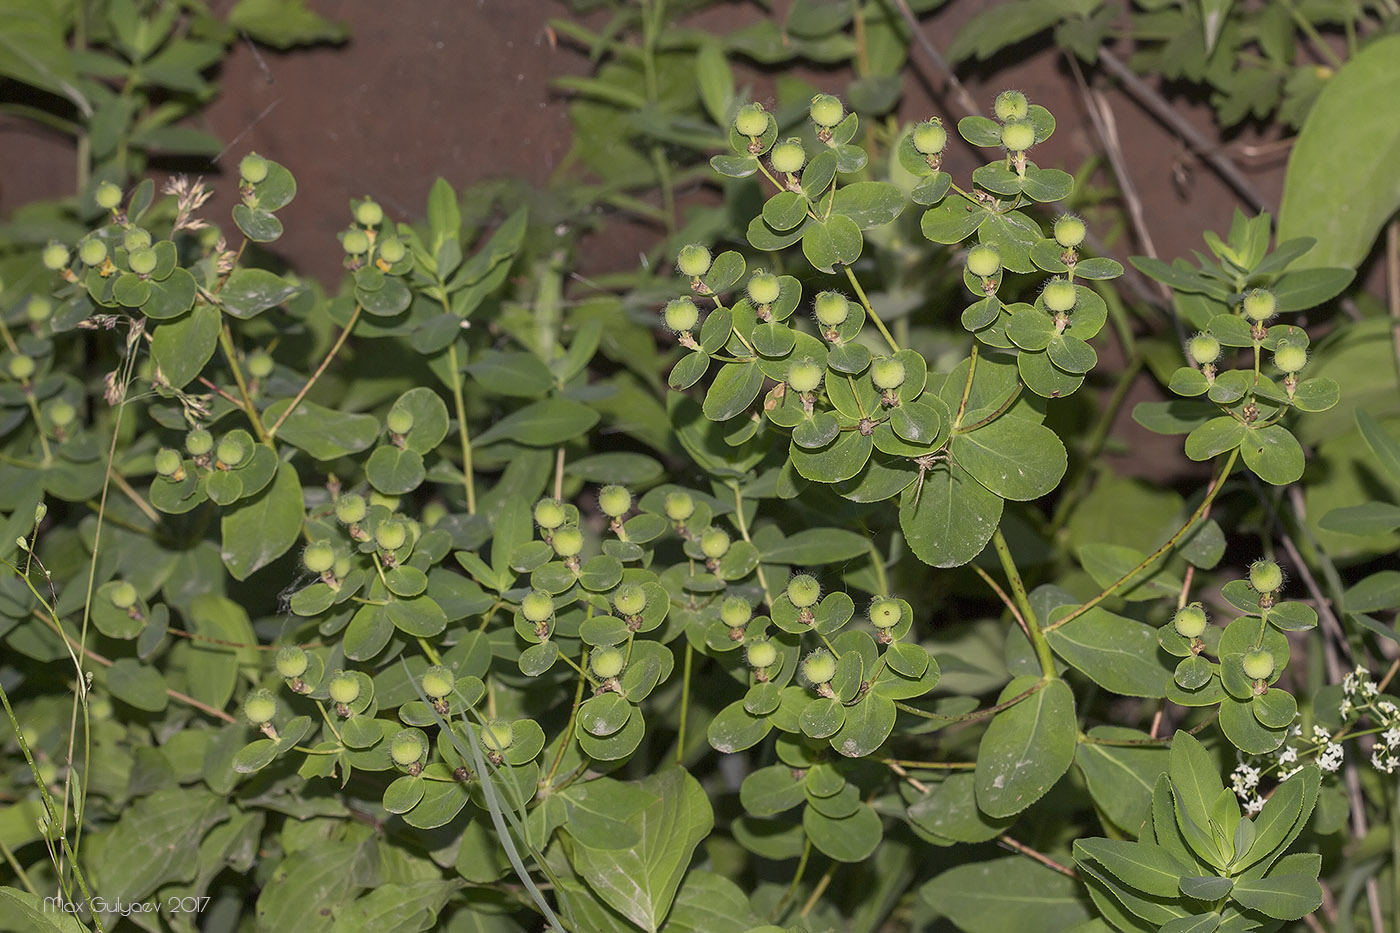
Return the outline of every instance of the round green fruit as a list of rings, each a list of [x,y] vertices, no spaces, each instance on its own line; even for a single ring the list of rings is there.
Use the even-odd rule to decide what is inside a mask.
[[[837,97],[827,94],[816,94],[811,100],[809,112],[813,123],[821,127],[830,128],[839,124],[844,117],[844,108],[841,102]]]
[[[557,555],[564,558],[576,557],[583,550],[584,538],[578,526],[565,526],[556,530],[552,537],[552,545]]]
[[[250,692],[245,699],[243,706],[243,711],[247,720],[254,725],[260,726],[271,721],[275,717],[277,710],[277,700],[269,690],[261,689]]]
[[[1175,613],[1172,622],[1176,632],[1184,638],[1193,639],[1201,636],[1206,629],[1208,620],[1202,604],[1197,601],[1181,608]]]
[[[999,251],[991,245],[978,243],[967,252],[966,266],[970,274],[976,277],[985,279],[994,276],[1001,268]]]
[[[558,500],[550,498],[545,498],[536,503],[533,514],[536,524],[543,529],[552,530],[561,527],[566,520],[567,515],[562,503]]]
[[[260,155],[254,152],[249,152],[240,160],[239,167],[240,177],[249,184],[257,184],[266,179],[269,171],[268,161]]]
[[[1253,680],[1266,679],[1274,673],[1276,662],[1272,653],[1264,649],[1255,649],[1246,653],[1242,659],[1242,665],[1246,676]]]
[[[362,255],[368,251],[370,243],[368,235],[363,230],[351,229],[344,232],[342,239],[342,245],[345,253],[354,256]]]
[[[704,275],[710,268],[712,264],[712,257],[708,248],[700,244],[688,244],[679,250],[677,258],[677,266],[681,274],[692,278]]]
[[[96,204],[104,210],[114,210],[120,205],[122,194],[121,188],[110,181],[104,181],[99,184],[94,196]]]
[[[1028,101],[1025,94],[1021,91],[1008,89],[1001,92],[994,100],[994,112],[997,119],[1003,122],[1007,122],[1024,119],[1028,113]]]
[[[314,574],[322,574],[332,569],[335,562],[335,554],[334,549],[330,542],[325,540],[319,540],[313,542],[306,547],[302,555],[302,561],[307,570]]]
[[[405,408],[392,408],[386,416],[386,427],[391,434],[398,435],[404,435],[411,431],[415,421],[413,413]]]
[[[624,616],[637,616],[645,610],[647,603],[646,591],[640,585],[621,585],[613,594],[613,601],[616,611]]]
[[[107,259],[108,251],[106,244],[101,239],[90,238],[83,241],[79,248],[79,259],[85,264],[91,266],[100,265]]]
[[[1221,346],[1218,339],[1214,336],[1206,333],[1199,333],[1188,340],[1187,351],[1189,356],[1197,365],[1204,365],[1216,362],[1221,357]]]
[[[204,429],[196,428],[187,433],[185,440],[185,449],[192,456],[198,457],[207,455],[212,451],[214,444],[212,434]]]
[[[421,678],[421,684],[424,694],[433,699],[442,699],[452,694],[455,686],[455,677],[450,669],[441,665],[436,665],[426,669]]]
[[[871,376],[872,382],[876,388],[885,391],[899,388],[904,382],[906,378],[906,369],[903,362],[893,357],[881,357],[874,360],[871,365]]]
[[[70,402],[62,398],[56,398],[46,406],[46,414],[50,423],[57,428],[66,428],[76,419],[76,409]]]
[[[1243,303],[1243,309],[1246,316],[1251,320],[1257,323],[1261,323],[1273,317],[1277,311],[1277,300],[1273,293],[1265,289],[1259,288],[1252,290],[1245,295]]]
[[[730,549],[731,541],[730,537],[723,529],[712,526],[704,531],[700,540],[701,550],[705,557],[714,560],[722,558]]]
[[[746,659],[751,667],[758,669],[768,668],[777,661],[778,653],[776,647],[768,640],[753,641],[746,647]]]
[[[779,173],[792,174],[799,172],[805,164],[806,160],[805,150],[800,139],[792,137],[774,146],[770,154],[770,159],[774,170]]]
[[[264,350],[256,350],[248,355],[246,364],[249,375],[256,379],[267,379],[272,373],[275,365],[272,357]]]
[[[699,311],[693,300],[687,297],[683,297],[670,300],[665,307],[663,314],[666,326],[673,331],[679,333],[687,333],[693,330],[699,322]]]
[[[182,467],[182,460],[178,451],[170,448],[160,448],[154,456],[154,464],[155,470],[159,475],[169,477],[179,472]]]
[[[328,692],[331,699],[338,704],[347,705],[354,703],[360,696],[361,686],[358,678],[351,673],[339,670],[328,683]]]
[[[407,540],[407,529],[404,523],[397,520],[391,519],[379,523],[375,529],[375,541],[379,548],[386,551],[392,551],[397,550],[405,545]]]
[[[809,574],[801,573],[793,576],[789,581],[786,592],[790,602],[799,609],[809,608],[817,603],[820,597],[821,589],[819,582]]]
[[[407,248],[401,240],[395,237],[387,237],[379,243],[378,252],[380,258],[391,265],[399,262],[404,259],[407,253]]]
[[[911,135],[912,143],[916,151],[925,156],[935,155],[943,151],[947,143],[947,132],[940,120],[932,119],[916,124]]]
[[[549,620],[554,615],[554,604],[553,599],[548,593],[538,590],[534,590],[523,598],[521,605],[521,616],[532,624],[538,624]]]
[[[41,259],[44,266],[51,271],[57,271],[67,267],[70,259],[70,253],[66,246],[57,242],[51,242],[42,250]]]
[[[781,288],[778,276],[767,272],[757,272],[751,276],[747,286],[747,292],[750,299],[755,305],[761,306],[770,304],[778,299]]]
[[[736,116],[734,125],[735,129],[739,134],[750,137],[760,136],[767,130],[769,122],[769,116],[760,103],[750,103],[739,110]]]
[[[622,672],[625,662],[625,658],[621,650],[613,646],[595,650],[590,657],[589,665],[592,671],[597,677],[606,680],[615,677]]]
[[[131,250],[128,255],[128,263],[132,272],[138,275],[148,275],[154,271],[158,263],[158,258],[154,249],[147,247]]]
[[[481,729],[482,743],[488,751],[501,752],[509,748],[513,743],[513,727],[510,722],[503,720],[492,720]]]
[[[358,494],[348,493],[337,498],[335,505],[335,512],[337,520],[345,524],[355,524],[363,520],[367,514],[368,507],[364,498]]]
[[[823,291],[816,296],[814,304],[814,313],[819,324],[826,328],[836,327],[842,324],[850,317],[850,303],[848,298],[839,292],[833,291]]]
[[[230,435],[220,439],[215,452],[216,460],[230,467],[235,467],[244,462],[250,452],[245,445],[241,438]]]
[[[739,628],[745,626],[752,617],[752,608],[747,600],[737,595],[732,595],[725,598],[721,605],[720,616],[723,623],[730,628]]]
[[[45,296],[32,296],[26,306],[26,317],[31,323],[39,324],[49,319],[53,312],[53,302]]]
[[[12,378],[21,381],[28,380],[35,372],[37,368],[36,360],[25,354],[17,354],[8,359],[7,370]]]
[[[364,227],[375,227],[384,219],[384,213],[382,207],[372,200],[367,199],[355,205],[353,212],[356,221]]]
[[[1062,313],[1071,311],[1077,303],[1077,295],[1076,286],[1064,279],[1057,278],[1051,280],[1045,287],[1042,296],[1045,307],[1050,311],[1056,313]]]
[[[1001,136],[1002,142],[1006,149],[1012,152],[1023,152],[1035,144],[1035,129],[1030,123],[1023,121],[1014,121],[1005,124],[1002,128]]]
[[[134,227],[126,230],[123,235],[123,245],[126,250],[131,251],[150,247],[152,242],[151,234],[143,228]]]
[[[632,503],[632,494],[622,485],[611,484],[601,488],[598,495],[598,502],[600,510],[610,518],[619,518],[630,510]]]
[[[1064,248],[1074,248],[1082,244],[1087,235],[1087,229],[1084,221],[1077,216],[1066,214],[1060,216],[1055,222],[1053,230],[1055,240]]]
[[[693,515],[695,508],[694,500],[690,494],[683,492],[673,492],[666,495],[664,501],[664,507],[667,517],[673,521],[685,521]]]
[[[108,590],[108,597],[113,606],[122,610],[130,609],[137,602],[138,594],[133,584],[127,581],[119,581]]]
[[[1274,351],[1274,361],[1279,370],[1286,374],[1293,374],[1302,370],[1307,365],[1307,350],[1299,344],[1280,340]]]
[[[308,655],[301,647],[294,645],[286,645],[279,649],[275,662],[279,675],[287,679],[300,678],[306,671],[309,665]]]
[[[884,597],[873,601],[870,607],[868,615],[870,622],[875,628],[883,630],[891,628],[898,624],[902,617],[902,608],[896,600]]]
[[[802,662],[801,671],[804,678],[814,685],[819,685],[827,683],[833,678],[836,671],[837,663],[833,655],[825,649],[818,649],[807,656]]]
[[[793,362],[789,367],[787,374],[787,383],[792,390],[801,393],[813,392],[821,385],[823,373],[822,367],[814,361],[809,359],[804,359]]]
[[[1283,586],[1283,573],[1281,567],[1275,560],[1261,559],[1253,562],[1249,569],[1249,582],[1252,588],[1261,594],[1274,592]]]
[[[417,731],[412,729],[405,729],[397,733],[391,741],[391,756],[395,763],[401,766],[408,766],[417,762],[423,757],[424,751],[422,739]]]

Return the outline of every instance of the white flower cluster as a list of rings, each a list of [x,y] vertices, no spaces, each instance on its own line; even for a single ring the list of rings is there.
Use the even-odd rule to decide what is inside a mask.
[[[1369,732],[1378,735],[1371,753],[1371,763],[1374,768],[1387,774],[1393,774],[1400,765],[1400,709],[1394,702],[1381,698],[1378,686],[1372,681],[1369,671],[1359,665],[1354,671],[1343,679],[1343,698],[1338,710],[1344,718],[1368,716],[1374,726]]]

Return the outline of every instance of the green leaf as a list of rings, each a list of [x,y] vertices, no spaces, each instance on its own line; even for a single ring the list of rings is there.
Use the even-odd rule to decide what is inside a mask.
[[[167,382],[174,388],[183,388],[199,374],[212,356],[217,346],[221,320],[218,310],[210,305],[201,305],[192,309],[187,316],[160,324],[154,330],[151,343],[152,356]]]
[[[1173,737],[1169,765],[1170,778],[1178,805],[1197,827],[1206,827],[1214,801],[1219,797],[1223,787],[1214,759],[1195,737],[1184,731],[1177,731]]]
[[[769,198],[764,204],[762,210],[762,219],[775,231],[788,231],[798,226],[807,217],[808,201],[802,193],[791,191],[782,191]]]
[[[836,528],[821,528],[802,531],[760,549],[764,563],[812,566],[845,562],[869,553],[869,543],[865,537],[857,533]]]
[[[248,240],[257,243],[269,243],[280,239],[284,232],[284,226],[279,218],[269,211],[258,208],[251,208],[244,204],[236,204],[231,212],[235,224]]]
[[[165,709],[169,701],[165,680],[158,670],[133,658],[120,658],[107,670],[107,687],[113,696],[136,708],[150,712],[159,712]]]
[[[962,864],[935,877],[920,888],[919,894],[927,904],[947,917],[966,933],[1052,933],[1072,928],[1089,920],[1091,916],[1077,881],[1023,857],[1012,856],[990,861]]]
[[[953,456],[961,467],[995,494],[1007,499],[1027,501],[1046,495],[1057,486],[1067,467],[1067,454],[1063,444],[1052,429],[1024,418],[1001,417],[975,430],[956,435],[950,447]]]
[[[343,412],[303,400],[278,428],[275,436],[305,451],[317,460],[331,460],[362,451],[371,446],[379,435],[380,421],[372,415]],[[279,420],[289,407],[291,399],[281,399],[270,406],[264,411],[263,420],[270,427]]]
[[[551,398],[528,405],[504,417],[474,439],[475,444],[484,445],[499,440],[513,440],[525,445],[547,447],[574,438],[589,431],[599,420],[599,414],[593,409],[579,402],[563,398]]]
[[[1168,750],[1160,745],[1117,746],[1085,741],[1078,744],[1075,759],[1095,802],[1115,824],[1131,833],[1137,833],[1150,814],[1153,788],[1159,775],[1165,773],[1168,763]],[[1089,738],[1140,741],[1150,739],[1146,733],[1121,727],[1099,726],[1089,730]]]
[[[230,809],[223,798],[199,787],[163,789],[136,801],[125,809],[103,841],[107,852],[122,856],[103,859],[102,884],[124,892],[122,900],[128,904],[140,903],[166,883],[191,880],[196,872],[199,843],[210,827],[228,818]]]
[[[900,496],[900,525],[912,551],[921,561],[936,567],[953,567],[965,565],[982,552],[1000,522],[1005,500],[976,481],[956,462],[943,462],[924,473],[923,479],[907,486]]]
[[[1301,236],[1315,237],[1319,244],[1294,263],[1292,269],[1334,267],[1357,268],[1369,252],[1382,226],[1400,208],[1400,167],[1391,155],[1400,145],[1400,124],[1374,120],[1376,102],[1400,97],[1400,36],[1387,36],[1370,43],[1327,80],[1299,134],[1289,159],[1277,230],[1279,241]],[[1337,152],[1348,153],[1347,172],[1337,172],[1335,161]]]
[[[1355,420],[1364,439],[1375,459],[1393,482],[1400,483],[1400,443],[1393,438],[1370,412],[1358,407],[1355,411]]]
[[[743,363],[732,363],[723,365],[708,389],[703,404],[703,411],[706,417],[714,421],[726,421],[742,413],[754,402],[763,386],[764,377],[756,362],[751,361]]]
[[[1072,763],[1075,752],[1076,725],[1073,693],[1063,680],[1055,679],[1046,683],[1025,699],[996,715],[982,738],[975,771],[977,803],[982,810],[995,817],[1011,816],[1024,810],[1043,796],[1060,778]],[[1040,681],[1038,677],[1019,677],[1010,682],[999,695],[998,703],[1003,703],[1033,687]]]
[[[1240,442],[1241,456],[1248,468],[1266,482],[1279,486],[1287,485],[1301,478],[1305,464],[1304,454],[1300,444],[1289,430],[1280,425],[1274,424],[1259,428],[1249,428]]]
[[[696,84],[707,113],[715,124],[722,126],[729,122],[731,108],[735,95],[735,80],[720,45],[715,42],[708,42],[701,45],[695,60]]]
[[[783,764],[775,764],[752,771],[745,778],[740,789],[740,801],[746,812],[758,816],[773,816],[791,809],[806,800],[805,786],[802,780],[795,778],[791,767]]]
[[[1186,439],[1185,446],[1185,454],[1193,460],[1204,461],[1231,450],[1240,445],[1247,431],[1246,427],[1236,419],[1228,416],[1221,416],[1209,420],[1192,430]]]
[[[178,317],[191,309],[197,290],[197,285],[192,275],[186,269],[175,269],[170,276],[162,280],[149,280],[149,294],[140,304],[143,315],[154,320],[166,320]]]
[[[239,648],[235,646],[257,644],[257,639],[246,610],[234,601],[213,593],[205,593],[196,597],[188,607],[191,630],[204,639],[191,641],[187,672],[190,695],[208,705],[217,708],[225,707],[233,695],[241,663],[254,668],[259,660],[252,648]]]
[[[376,846],[359,842],[322,840],[286,856],[258,895],[256,909],[257,922],[266,929],[310,931],[330,931],[331,922],[327,911],[345,904],[374,878],[377,858]]]
[[[833,749],[847,758],[862,758],[871,754],[888,738],[894,727],[896,718],[896,709],[893,701],[882,694],[871,692],[855,704],[847,708],[842,727],[829,741]]]
[[[1245,907],[1279,920],[1296,920],[1314,911],[1322,904],[1323,892],[1316,878],[1305,875],[1279,875],[1261,879],[1236,881],[1231,898]]]
[[[1100,838],[1078,839],[1074,844],[1076,860],[1092,859],[1124,883],[1149,895],[1171,898],[1178,895],[1178,880],[1187,869],[1178,862],[1168,850],[1152,843]]]
[[[854,863],[863,861],[871,856],[883,838],[883,829],[879,816],[867,805],[860,803],[850,815],[839,817],[828,816],[810,804],[803,812],[803,829],[817,850],[838,862]]]
[[[873,442],[870,436],[864,435],[857,430],[840,433],[835,441],[821,448],[807,450],[795,444],[790,447],[790,455],[794,469],[802,476],[818,482],[834,483],[850,479],[859,473],[868,461],[873,450]]]
[[[711,721],[706,733],[710,745],[718,751],[727,754],[750,748],[764,738],[773,726],[769,717],[750,713],[746,708],[743,700],[735,700],[719,712]]]
[[[1107,690],[1127,696],[1162,697],[1166,696],[1170,675],[1159,659],[1156,630],[1140,622],[1095,607],[1073,620],[1047,632],[1046,638],[1057,655]],[[1072,607],[1066,607],[1060,615],[1068,614]]]
[[[5,886],[0,888],[0,905],[4,906],[6,915],[11,918],[11,922],[22,920],[26,926],[22,928],[36,933],[86,933],[87,929],[72,915],[66,912],[53,909],[51,901],[38,895]]]
[[[222,543],[221,558],[232,576],[238,580],[243,580],[282,555],[296,543],[301,532],[303,517],[303,499],[300,481],[294,466],[284,461],[279,463],[275,477],[270,485],[255,497],[225,511],[221,520]]]
[[[670,908],[698,843],[708,835],[715,822],[708,798],[698,782],[682,769],[672,768],[638,782],[637,786],[658,799],[626,821],[640,832],[640,840],[632,849],[597,849],[576,843],[571,860],[574,868],[600,898],[644,930],[657,931]]]
[[[257,41],[283,49],[306,44],[343,41],[347,31],[343,25],[334,23],[307,9],[306,0],[239,0],[227,17],[228,24],[247,33]]]
[[[303,290],[305,286],[287,280],[263,269],[251,268],[238,268],[231,274],[218,294],[220,305],[225,312],[242,319],[248,319],[284,303]]]
[[[854,182],[842,186],[835,193],[832,209],[833,213],[847,216],[863,229],[889,224],[899,216],[905,205],[904,195],[895,185],[884,182]]]
[[[366,894],[336,912],[335,928],[338,933],[402,933],[435,927],[439,912],[462,886],[461,880],[420,879],[420,880],[384,883],[373,888]]]
[[[666,918],[665,933],[741,933],[760,928],[762,922],[753,912],[745,892],[737,884],[722,876],[706,870],[692,870],[686,874],[673,906]]]
[[[861,256],[863,241],[859,227],[854,220],[840,214],[834,214],[825,221],[811,221],[803,227],[802,242],[803,253],[813,266],[822,272],[833,273],[835,265],[851,265]]]

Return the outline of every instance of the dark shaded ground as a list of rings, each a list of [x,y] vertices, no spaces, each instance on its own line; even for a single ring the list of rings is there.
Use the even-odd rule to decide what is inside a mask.
[[[589,71],[586,53],[551,41],[548,19],[570,13],[558,0],[402,0],[392,4],[345,0],[311,0],[310,7],[349,26],[348,44],[277,54],[242,43],[231,55],[220,78],[223,94],[206,113],[206,128],[230,144],[208,174],[220,192],[210,209],[224,217],[234,198],[232,174],[242,154],[252,148],[287,165],[302,183],[298,198],[280,214],[289,231],[276,250],[295,267],[332,285],[342,274],[335,234],[348,223],[348,199],[372,193],[395,220],[417,219],[432,181],[441,174],[458,186],[511,173],[544,185],[570,149],[567,98],[551,90],[552,78]],[[1201,247],[1201,230],[1227,228],[1237,198],[1127,96],[1112,90],[1107,96],[1157,250],[1167,260]],[[963,77],[984,107],[1002,87],[1017,86],[1058,114],[1059,132],[1037,155],[1038,164],[1075,171],[1100,150],[1081,95],[1058,50],[1042,45],[1020,49]],[[58,196],[72,190],[73,156],[64,141],[0,117],[0,164],[8,167],[0,193],[0,218],[30,199]],[[592,274],[631,268],[651,235],[643,229],[617,226],[584,244],[583,271]],[[916,48],[901,116],[910,119],[959,116],[933,96],[945,83]],[[942,49],[961,24],[996,0],[956,0],[924,22],[925,34]],[[1179,463],[1179,439],[1151,439],[1135,435],[1134,472],[1153,473],[1152,462]],[[750,4],[736,4],[707,13],[703,26],[724,32],[762,14]],[[1265,196],[1276,201],[1282,186],[1282,158],[1268,165],[1244,167]],[[1174,99],[1177,111],[1211,135],[1208,107]],[[1145,250],[1126,230],[1104,231],[1120,257]],[[803,76],[835,91],[845,84],[841,72],[809,72]],[[963,147],[944,166],[964,176],[976,163]],[[760,92],[768,85],[766,76],[753,74]],[[790,0],[776,0],[781,13]]]

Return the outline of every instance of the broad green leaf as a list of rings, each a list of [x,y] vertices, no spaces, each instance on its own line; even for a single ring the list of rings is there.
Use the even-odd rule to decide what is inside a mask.
[[[974,774],[958,771],[937,785],[928,793],[909,805],[908,818],[922,830],[937,837],[941,844],[984,842],[996,838],[1013,822],[1014,818],[997,819],[988,816],[975,804]]]
[[[836,817],[823,813],[811,804],[803,810],[803,828],[815,849],[836,861],[851,863],[862,862],[873,854],[883,838],[883,828],[879,816],[868,805],[857,803],[855,810],[846,816]]]
[[[1204,461],[1231,450],[1240,445],[1246,434],[1246,426],[1234,418],[1222,416],[1210,420],[1191,431],[1185,442],[1185,454],[1193,460]]]
[[[504,417],[473,439],[474,444],[483,445],[499,440],[513,440],[529,446],[551,446],[587,433],[597,422],[600,417],[595,410],[579,402],[563,398],[552,398],[525,406]]]
[[[870,692],[858,702],[847,708],[842,728],[829,740],[833,749],[845,757],[862,758],[871,754],[888,738],[895,724],[896,709],[893,701],[882,694]],[[841,659],[849,657],[850,652]]]
[[[790,449],[790,457],[794,468],[802,477],[822,483],[834,483],[851,479],[863,469],[870,458],[873,448],[872,438],[857,431],[842,432],[831,444],[809,451],[794,443]]]
[[[336,912],[335,930],[339,933],[405,933],[435,927],[440,910],[464,884],[459,880],[421,879],[381,884]]]
[[[1296,920],[1312,912],[1322,905],[1323,892],[1316,878],[1305,875],[1277,875],[1262,879],[1244,879],[1237,881],[1231,894],[1232,899],[1245,907],[1280,920]]]
[[[104,857],[101,861],[102,888],[126,892],[121,898],[128,903],[140,903],[164,884],[192,879],[197,868],[196,857],[200,841],[211,826],[228,818],[230,809],[223,798],[199,787],[163,789],[136,801],[123,811],[110,831],[102,837]]]
[[[1400,123],[1374,120],[1376,102],[1400,98],[1400,36],[1386,36],[1367,45],[1326,82],[1298,136],[1289,159],[1278,223],[1278,241],[1301,236],[1315,237],[1319,244],[1292,265],[1293,269],[1334,267],[1357,268],[1369,252],[1382,226],[1400,206],[1400,167],[1390,155],[1400,146]],[[1347,172],[1336,172],[1335,153],[1349,153]]]
[[[375,877],[376,847],[357,842],[321,840],[316,843],[286,856],[257,896],[256,917],[263,928],[314,933],[331,930],[334,924],[332,911],[349,901]]]
[[[925,472],[921,479],[905,486],[900,499],[900,525],[912,551],[921,561],[936,567],[963,566],[982,552],[1000,522],[1005,500],[975,480],[957,462],[942,462]]]
[[[743,889],[729,879],[710,871],[694,870],[687,873],[663,928],[668,933],[743,933],[760,928],[761,922],[750,906],[748,898]]]
[[[223,311],[242,319],[251,318],[271,308],[279,306],[301,291],[304,287],[265,270],[254,268],[239,268],[232,273],[217,294]]]
[[[1077,881],[1023,857],[1011,856],[990,861],[963,864],[939,874],[920,888],[920,896],[933,908],[946,916],[966,933],[1056,933],[1086,922],[1091,915]]]
[[[1000,417],[982,427],[955,436],[949,448],[960,467],[992,492],[1004,498],[1020,501],[1037,499],[1053,490],[1063,476],[1067,467],[1067,453],[1058,436],[1049,428],[1024,418]]]
[[[880,226],[891,222],[899,216],[905,204],[904,194],[895,185],[884,182],[855,182],[841,186],[836,192],[832,208],[833,213],[845,215],[854,221],[862,229]]]
[[[1111,586],[1146,559],[1147,554],[1131,547],[1094,542],[1085,544],[1078,549],[1078,556],[1083,567],[1100,587]],[[1181,590],[1181,581],[1161,566],[1154,573],[1150,564],[1147,571],[1139,575],[1133,583],[1118,591],[1117,595],[1129,601],[1139,601],[1175,597]],[[1129,516],[1120,514],[1113,517],[1121,524]]]
[[[1133,834],[1139,833],[1150,814],[1153,788],[1159,776],[1165,773],[1168,765],[1168,750],[1162,745],[1119,746],[1082,741],[1078,744],[1075,760],[1095,802],[1116,825]],[[1090,730],[1089,737],[1142,742],[1150,738],[1146,733],[1121,727],[1099,726]]]
[[[711,721],[706,733],[710,745],[718,751],[727,754],[750,748],[764,738],[772,728],[772,722],[769,717],[750,713],[745,707],[743,700],[737,700],[725,707]]]
[[[1400,483],[1400,442],[1396,441],[1370,412],[1358,407],[1355,411],[1355,419],[1362,436],[1379,464],[1392,481]]]
[[[1167,850],[1153,843],[1098,838],[1079,839],[1073,844],[1077,860],[1092,859],[1124,883],[1147,894],[1169,898],[1177,896],[1179,879],[1187,870]]]
[[[197,376],[212,356],[217,346],[221,320],[217,309],[208,305],[199,305],[183,318],[167,321],[156,327],[151,339],[151,353],[162,374],[173,388],[182,388]]]
[[[1060,778],[1072,763],[1075,751],[1076,726],[1073,693],[1064,681],[1056,679],[1046,683],[1025,699],[996,715],[982,738],[975,770],[977,805],[991,816],[1011,816],[1024,810],[1043,796]],[[1036,686],[1038,677],[1021,677],[1013,680],[1001,692],[997,703],[1002,703]]]
[[[625,850],[595,849],[577,843],[572,856],[573,867],[606,903],[646,931],[657,931],[670,908],[697,845],[707,836],[715,823],[708,798],[698,782],[682,769],[674,768],[653,775],[637,785],[658,800],[627,820],[640,831],[641,839],[635,847]]]
[[[554,376],[546,365],[532,353],[520,351],[504,352],[488,349],[474,362],[465,368],[486,392],[494,394],[527,397],[539,396],[549,391],[555,384]]]
[[[1054,652],[1075,668],[1109,691],[1127,696],[1165,697],[1171,675],[1159,658],[1158,636],[1155,629],[1137,621],[1110,613],[1096,606],[1070,622],[1050,630],[1046,636]],[[1067,606],[1059,615],[1072,611]]]
[[[377,439],[380,429],[379,420],[372,415],[344,412],[322,406],[304,399],[281,424],[276,433],[277,437],[305,451],[317,460],[331,460],[367,449]],[[291,399],[282,399],[265,409],[263,420],[271,428],[289,408]]]
[[[863,238],[855,221],[841,214],[834,214],[825,221],[811,221],[803,227],[802,242],[803,253],[813,266],[822,272],[833,273],[835,265],[851,265],[861,256]]]
[[[166,682],[158,670],[133,658],[120,658],[107,671],[107,687],[113,696],[136,708],[152,712],[159,712],[165,709],[169,701]]]
[[[1290,484],[1301,478],[1305,464],[1303,451],[1297,440],[1289,430],[1281,425],[1274,424],[1259,428],[1252,428],[1246,431],[1239,445],[1242,458],[1250,470],[1270,484],[1281,486]]]
[[[724,364],[708,389],[703,404],[703,410],[706,417],[715,421],[727,421],[745,411],[757,397],[763,385],[764,377],[756,362]]]
[[[836,528],[821,528],[801,531],[770,546],[762,546],[761,551],[764,563],[810,566],[843,562],[854,559],[869,552],[868,539],[856,533]]]
[[[708,42],[701,45],[695,60],[696,83],[707,113],[715,124],[722,126],[728,122],[731,116],[730,111],[735,95],[735,80],[720,45],[715,42]]]
[[[1208,824],[1213,803],[1224,789],[1215,760],[1194,736],[1184,731],[1179,731],[1173,736],[1169,764],[1169,774],[1177,802],[1187,816],[1199,827],[1204,828]]]
[[[0,903],[10,923],[22,920],[25,925],[21,928],[36,933],[87,933],[88,928],[79,923],[75,916],[63,910],[55,910],[48,898],[11,887],[0,887]],[[17,925],[13,929],[22,929]]]
[[[304,508],[301,485],[295,468],[287,462],[280,462],[275,477],[269,487],[253,498],[225,511],[221,521],[222,544],[221,557],[234,579],[243,580],[282,555],[295,544],[301,532]]]
[[[756,816],[771,816],[787,811],[800,804],[806,799],[805,784],[794,776],[793,769],[785,764],[774,764],[754,771],[744,778],[740,791],[740,801],[745,811]]]
[[[257,654],[252,647],[241,648],[236,646],[254,646],[258,641],[246,610],[236,602],[213,593],[206,593],[194,598],[188,612],[191,629],[204,639],[191,640],[187,674],[189,683],[188,692],[197,699],[215,708],[224,708],[232,697],[241,664],[257,666]]]

